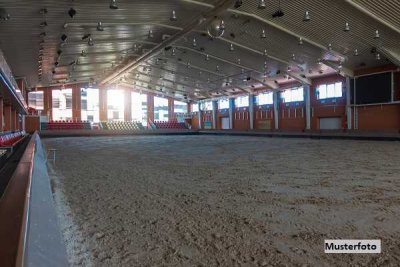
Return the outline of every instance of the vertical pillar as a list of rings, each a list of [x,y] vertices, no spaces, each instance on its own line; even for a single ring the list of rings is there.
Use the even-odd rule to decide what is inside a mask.
[[[19,124],[18,115],[17,111],[12,109],[12,118],[11,116],[12,124],[12,130],[16,130],[19,129]]]
[[[76,85],[75,84],[72,88],[72,117],[74,121],[80,121],[81,119],[81,91],[80,86]]]
[[[132,103],[131,90],[127,88],[124,91],[124,120],[127,121],[132,121]]]
[[[228,108],[229,115],[230,129],[233,129],[234,121],[233,117],[234,109],[234,98],[229,98],[229,110]]]
[[[154,122],[154,95],[149,93],[147,95],[147,117],[148,123],[150,122]]]
[[[350,77],[346,76],[346,92],[345,90],[346,98],[346,113],[347,129],[352,129],[352,118],[351,99],[351,82]]]
[[[254,96],[253,94],[249,94],[249,127],[252,131],[254,128]]]
[[[4,109],[4,131],[8,131],[12,130],[11,125],[11,106],[9,105],[5,105],[3,109]]]
[[[274,118],[275,130],[279,130],[279,98],[279,93],[278,91],[274,91],[273,94],[273,100],[274,114]]]
[[[168,115],[169,121],[173,121],[177,119],[175,117],[174,106],[174,99],[170,97],[168,97]]]
[[[217,116],[218,106],[218,101],[214,100],[213,102],[212,100],[212,123],[213,129],[217,129],[217,118],[218,120]]]
[[[203,116],[202,115],[201,105],[202,104],[198,103],[198,124],[199,122],[198,128],[201,129],[202,129],[202,124],[203,126],[202,119]]]
[[[43,91],[43,96],[44,106],[43,115],[48,117],[48,120],[52,120],[52,89],[50,88],[45,88]]]
[[[99,91],[99,115],[100,121],[108,121],[107,110],[107,89],[103,88],[100,88]]]
[[[304,86],[303,84],[304,92],[305,105],[306,111],[306,129],[309,130],[311,129],[311,104],[310,89],[310,85],[306,84]]]
[[[2,132],[4,128],[4,116],[3,107],[4,101],[3,103],[3,98],[0,97],[0,132]]]

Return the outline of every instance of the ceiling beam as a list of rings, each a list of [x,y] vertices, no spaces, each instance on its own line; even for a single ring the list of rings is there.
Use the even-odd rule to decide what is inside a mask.
[[[336,64],[330,61],[325,60],[321,60],[321,63],[335,70],[336,72],[337,70],[339,74],[343,76],[354,77],[354,71],[350,69],[343,66],[339,67],[341,65],[337,64]]]
[[[385,56],[393,63],[398,66],[400,66],[400,55],[386,48],[382,47],[378,49]]]
[[[303,84],[311,85],[312,84],[311,79],[302,77],[300,74],[292,72],[286,72],[287,75]]]
[[[217,15],[224,11],[228,8],[233,5],[233,0],[220,0],[215,7],[210,10],[205,12],[196,18],[183,29],[169,38],[164,41],[137,59],[128,62],[123,66],[119,69],[115,71],[100,81],[100,85],[107,83],[113,82],[125,73],[135,68],[152,57],[156,55],[162,51],[166,47],[172,44],[177,41],[197,27]]]

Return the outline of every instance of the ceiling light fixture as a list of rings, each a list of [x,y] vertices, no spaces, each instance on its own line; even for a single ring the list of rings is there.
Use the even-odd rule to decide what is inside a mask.
[[[84,57],[88,56],[87,55],[85,50],[82,50],[81,52],[81,56]]]
[[[265,29],[263,29],[261,34],[260,37],[260,38],[264,39],[268,36],[266,36],[266,32]]]
[[[210,60],[208,53],[205,57],[205,60],[208,61],[209,61],[209,58]]]
[[[172,48],[171,55],[171,56],[175,56],[176,54],[175,48]]]
[[[379,31],[377,29],[375,32],[374,39],[379,39],[380,37]]]
[[[264,56],[268,56],[267,49],[265,49],[263,53]]]
[[[239,57],[237,60],[237,64],[240,65],[241,65],[241,59]]]
[[[375,55],[376,60],[381,60],[381,58],[380,53],[376,53],[376,57]]]
[[[348,22],[345,23],[344,32],[346,32],[350,31],[350,27]]]
[[[331,51],[332,49],[332,44],[330,42],[328,45],[328,50]]]
[[[94,45],[94,41],[93,41],[92,37],[89,37],[88,41],[88,45],[91,46],[93,46]]]
[[[114,9],[114,10],[118,9],[117,1],[115,0],[111,0],[109,7],[110,9]]]
[[[354,52],[354,56],[358,56],[359,54],[358,49],[355,49]]]
[[[266,8],[266,4],[265,0],[259,0],[258,9],[265,9]]]
[[[231,43],[229,49],[229,51],[232,51],[230,52],[234,51],[234,47],[232,43]]]
[[[102,22],[98,22],[97,27],[97,31],[104,31],[104,29],[102,25]]]
[[[198,47],[197,46],[196,38],[193,38],[192,46],[194,47]]]
[[[236,9],[242,6],[243,3],[242,0],[236,0],[234,5],[234,9],[235,7]]]
[[[311,20],[310,16],[309,11],[305,11],[304,18],[303,17],[303,22],[307,22]]]
[[[66,34],[62,34],[61,39],[64,43],[65,42],[67,38],[67,35]]]
[[[299,45],[303,45],[303,41],[302,37],[299,37],[298,45],[299,43]]]
[[[149,38],[154,38],[154,35],[152,30],[149,30],[148,37]]]
[[[176,11],[174,10],[172,10],[170,18],[170,21],[177,21]]]

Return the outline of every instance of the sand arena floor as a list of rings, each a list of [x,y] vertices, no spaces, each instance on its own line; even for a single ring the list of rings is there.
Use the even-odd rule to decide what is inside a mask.
[[[63,234],[67,244],[71,265],[82,266],[399,266],[400,255],[400,142],[386,142],[323,140],[218,136],[136,136],[132,137],[60,138],[43,140],[47,148],[58,148],[56,166],[50,164],[49,169]],[[382,254],[323,254],[323,240],[336,239],[382,239]]]

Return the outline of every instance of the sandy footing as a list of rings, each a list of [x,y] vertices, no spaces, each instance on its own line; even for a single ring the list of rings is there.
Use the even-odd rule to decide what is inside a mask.
[[[136,136],[132,137],[89,137],[44,139],[45,146],[58,149],[56,164],[50,166],[55,198],[72,266],[117,266],[396,266],[400,261],[400,142],[386,142],[217,136]],[[323,254],[323,239],[382,239],[382,254]]]

